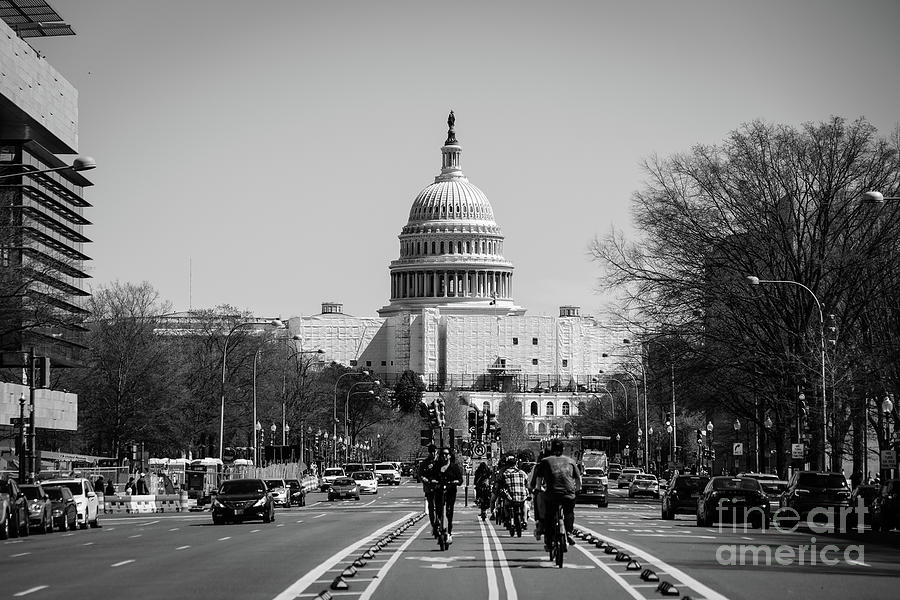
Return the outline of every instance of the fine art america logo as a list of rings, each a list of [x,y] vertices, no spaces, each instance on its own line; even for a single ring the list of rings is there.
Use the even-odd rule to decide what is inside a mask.
[[[793,508],[784,507],[777,510],[768,523],[763,510],[758,507],[744,509],[743,515],[720,503],[717,507],[718,532],[722,534],[729,525],[732,531],[738,531],[743,523],[743,531],[747,533],[748,523],[766,523],[761,532],[768,534],[784,534],[795,533],[802,525],[814,534],[862,532],[867,510],[860,497],[856,507],[816,507],[803,517]],[[716,563],[727,566],[766,565],[834,566],[842,562],[850,564],[861,564],[865,562],[864,545],[852,544],[841,547],[835,544],[820,545],[814,535],[809,537],[809,543],[799,544],[795,543],[721,544],[716,551]],[[725,513],[731,513],[731,521],[727,520]]]

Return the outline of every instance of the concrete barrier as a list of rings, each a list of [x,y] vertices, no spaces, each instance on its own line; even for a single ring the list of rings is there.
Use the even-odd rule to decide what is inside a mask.
[[[170,512],[179,512],[188,508],[185,502],[186,494],[171,494],[167,495],[126,495],[106,496],[104,500],[104,513],[109,514],[125,513],[130,514],[136,514]]]

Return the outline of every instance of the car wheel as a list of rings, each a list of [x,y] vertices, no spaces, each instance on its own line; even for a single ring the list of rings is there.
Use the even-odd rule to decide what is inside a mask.
[[[68,529],[68,520],[67,515],[63,515],[63,518],[58,528],[60,532],[66,532]]]
[[[71,519],[69,519],[68,524],[68,529],[71,531],[75,531],[77,527],[77,514],[73,512],[72,515]]]

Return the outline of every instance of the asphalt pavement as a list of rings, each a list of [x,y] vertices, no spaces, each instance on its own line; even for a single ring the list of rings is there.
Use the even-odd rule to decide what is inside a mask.
[[[563,569],[556,568],[533,535],[533,523],[520,539],[490,521],[482,523],[473,507],[463,507],[463,493],[459,494],[452,546],[442,552],[430,534],[419,484],[407,483],[358,500],[328,502],[324,494],[311,493],[305,508],[278,509],[275,523],[252,522],[214,526],[208,512],[105,516],[101,528],[0,541],[0,597],[59,598],[91,598],[101,595],[132,598],[251,599],[337,598],[390,600],[427,598],[508,600],[548,598],[664,598],[660,583],[676,597],[719,599],[800,598],[895,598],[900,574],[900,533],[828,534],[801,528],[796,531],[758,530],[736,526],[697,527],[692,516],[680,515],[673,521],[662,521],[658,499],[628,499],[624,490],[612,490],[609,508],[579,505],[576,510],[577,545],[569,549]]]

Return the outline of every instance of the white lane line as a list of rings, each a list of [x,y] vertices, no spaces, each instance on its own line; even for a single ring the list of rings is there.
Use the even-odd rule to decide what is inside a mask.
[[[157,524],[161,521],[158,520],[149,522],[143,524],[143,526],[147,526],[155,524]]]
[[[218,542],[219,541],[225,541],[231,539],[231,536],[226,536],[228,537],[219,538]]]
[[[109,566],[113,567],[117,567],[125,565],[136,561],[133,559],[128,559],[130,560],[120,561]]]
[[[19,553],[11,555],[9,556],[12,558],[14,558],[24,556],[31,554],[30,552],[22,552],[24,553]]]
[[[42,586],[38,586],[13,594],[14,597],[19,597],[24,596],[43,589],[45,589],[49,586],[43,585]]]
[[[277,527],[283,527],[286,525],[282,523],[280,523],[275,526]]]
[[[133,535],[129,536],[129,539],[133,538],[137,538],[143,536],[140,534],[135,534],[137,535]]]
[[[486,531],[485,523],[479,519],[479,524],[482,539],[485,558],[485,566],[487,574],[488,590],[488,600],[499,600],[499,590],[496,576],[494,569],[493,561],[489,537]]]
[[[171,531],[169,532],[173,531],[176,531],[180,529],[176,527],[177,528],[172,528],[167,531]]]
[[[181,546],[176,548],[176,550],[182,550],[190,548],[189,544],[184,546]]]
[[[860,566],[871,567],[871,565],[862,561],[856,560],[846,560],[847,564],[856,565]]]
[[[296,523],[303,523],[303,520],[297,520]]]
[[[634,589],[632,585],[624,579],[615,571],[609,566],[598,559],[592,554],[586,550],[581,545],[577,545],[573,547],[582,553],[590,560],[603,570],[627,592],[634,598],[637,600],[644,600],[644,596]]]
[[[377,530],[368,536],[356,542],[337,552],[282,591],[272,600],[293,600],[300,595],[313,583],[340,561],[348,555],[363,546],[370,543],[386,532],[395,528],[417,513],[411,511],[399,519]]]
[[[421,526],[414,534],[399,547],[391,557],[373,577],[372,582],[364,591],[358,600],[370,600],[370,599],[388,571],[396,562],[404,551],[412,542],[425,529],[426,523]]]
[[[87,546],[95,544],[92,542],[87,542],[81,545],[86,546]]]
[[[251,530],[250,533],[256,533],[262,531],[259,529],[253,529],[255,530]]]
[[[646,551],[637,547],[619,540],[613,539],[586,528],[581,528],[585,531],[607,541],[616,547],[628,551],[634,557],[643,557],[645,562],[654,563],[664,569],[674,577],[680,579],[683,584],[691,588],[707,600],[728,600],[727,597],[702,583],[672,565],[657,558]],[[576,546],[580,551],[582,546]]]
[[[694,538],[699,539],[717,539],[716,536],[695,535],[683,534],[633,534],[634,537],[660,537],[684,539],[690,539]],[[615,531],[610,529],[609,531]],[[747,539],[752,539],[750,538],[744,538]]]
[[[506,589],[507,600],[518,600],[517,593],[508,563],[500,541],[495,529],[491,526],[488,530],[494,543],[494,547],[498,558]]]
[[[322,513],[313,517],[311,518],[316,519],[326,516],[329,513]]]

